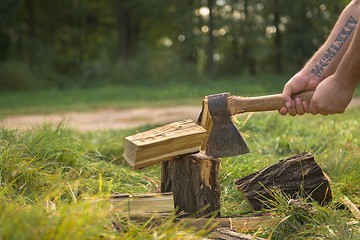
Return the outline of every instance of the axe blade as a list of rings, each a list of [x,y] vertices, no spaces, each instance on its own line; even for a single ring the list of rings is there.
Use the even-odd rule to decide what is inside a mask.
[[[227,100],[231,93],[222,93],[208,96],[208,106],[209,110],[213,123],[212,129],[210,133],[206,149],[206,154],[210,156],[217,157],[227,157],[240,155],[245,154],[251,152],[237,129],[232,122],[230,113],[227,107]]]

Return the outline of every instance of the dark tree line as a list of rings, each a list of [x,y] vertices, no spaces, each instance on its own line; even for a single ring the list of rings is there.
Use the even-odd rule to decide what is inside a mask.
[[[139,81],[145,76],[158,82],[184,72],[209,75],[213,78],[225,75],[232,75],[244,73],[256,74],[263,72],[285,73],[293,71],[302,66],[328,35],[339,14],[349,1],[339,0],[303,0],[299,1],[277,0],[103,0],[1,0],[0,5],[0,61],[2,65],[15,61],[28,65],[37,72],[45,71],[64,76],[80,76],[88,79],[105,77],[111,78],[113,82],[128,82]]]

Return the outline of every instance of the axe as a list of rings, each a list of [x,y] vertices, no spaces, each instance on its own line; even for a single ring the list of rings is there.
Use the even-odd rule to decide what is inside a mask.
[[[198,120],[198,123],[207,130],[207,135],[202,146],[202,150],[204,150],[207,155],[215,157],[227,157],[245,154],[251,152],[237,129],[231,120],[231,116],[237,114],[248,112],[255,112],[279,110],[284,106],[284,102],[280,94],[254,97],[243,97],[233,96],[229,93],[223,93],[206,96],[203,102],[203,107]],[[297,97],[304,101],[310,102],[314,92],[312,91],[308,91],[297,94],[291,97],[294,99]]]

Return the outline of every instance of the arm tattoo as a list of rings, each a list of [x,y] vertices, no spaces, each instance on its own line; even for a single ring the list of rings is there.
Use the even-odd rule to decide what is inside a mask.
[[[354,17],[350,16],[345,25],[338,35],[337,36],[333,44],[327,49],[325,53],[311,71],[313,74],[319,77],[321,76],[325,69],[330,63],[335,56],[339,51],[345,42],[351,34],[355,28],[355,27],[358,22]]]

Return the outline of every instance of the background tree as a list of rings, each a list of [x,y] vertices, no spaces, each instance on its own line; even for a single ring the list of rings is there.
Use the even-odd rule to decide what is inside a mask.
[[[111,0],[100,1],[92,0],[65,1],[25,0],[2,0],[0,4],[0,75],[0,84],[7,82],[9,89],[21,88],[22,85],[38,87],[62,87],[74,85],[123,84],[145,83],[154,84],[172,81],[196,80],[199,76],[215,78],[246,73],[255,74],[274,73],[281,74],[292,73],[299,69],[326,38],[341,11],[348,2],[343,0],[308,0],[296,1],[274,0],[160,0],[156,1],[136,0],[129,1]],[[28,72],[21,75],[16,69],[19,65],[25,66]],[[29,74],[37,81],[29,85],[25,84],[30,81]],[[16,73],[18,78],[12,81]]]

